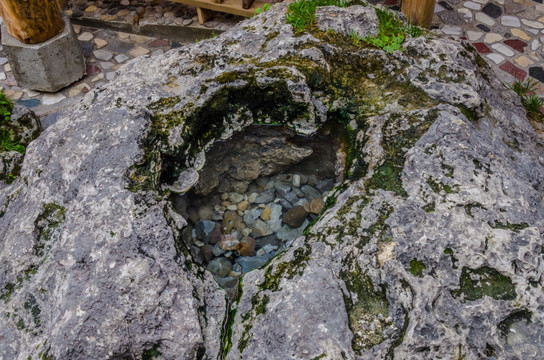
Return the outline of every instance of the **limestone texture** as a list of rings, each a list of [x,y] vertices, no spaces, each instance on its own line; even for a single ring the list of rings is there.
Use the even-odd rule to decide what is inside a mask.
[[[377,21],[371,10],[329,21],[325,32],[318,26],[296,36],[286,21],[287,4],[281,3],[216,37],[153,57],[135,59],[122,67],[113,82],[88,92],[77,106],[60,114],[59,119],[28,146],[19,178],[0,192],[0,358],[106,359],[141,358],[161,353],[163,359],[333,359],[544,358],[543,319],[544,143],[529,123],[519,98],[496,78],[475,51],[463,42],[432,36],[405,39],[402,51],[388,52],[362,44],[356,46],[341,32],[360,26],[361,17]],[[210,272],[194,263],[180,236],[188,222],[174,210],[166,184],[174,183],[184,170],[200,171],[206,161],[206,149],[252,124],[282,124],[302,134],[311,134],[329,119],[350,132],[344,181],[328,195],[322,213],[285,253],[270,259],[266,254],[239,262],[246,273],[236,295],[227,299]],[[305,151],[293,143],[288,150],[303,156]],[[268,171],[265,164],[256,172]]]

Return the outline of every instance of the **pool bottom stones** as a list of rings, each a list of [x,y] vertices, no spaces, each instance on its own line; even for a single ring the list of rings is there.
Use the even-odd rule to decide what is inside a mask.
[[[335,184],[342,181],[346,156],[339,136],[331,133],[331,126],[326,126],[312,136],[297,135],[293,130],[278,126],[252,126],[226,141],[216,142],[206,155],[206,166],[200,171],[199,182],[186,194],[172,194],[171,199],[175,209],[189,222],[182,232],[182,240],[195,262],[207,268],[214,276],[219,285],[230,292],[235,290],[241,275],[264,265],[276,255],[289,247],[322,212],[327,195]]]

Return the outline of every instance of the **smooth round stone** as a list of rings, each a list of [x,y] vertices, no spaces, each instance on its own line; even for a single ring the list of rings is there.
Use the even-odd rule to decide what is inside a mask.
[[[318,198],[317,198],[308,203],[304,206],[305,210],[313,214],[319,214],[322,210],[324,206],[324,203],[322,199]]]
[[[307,210],[302,206],[296,206],[286,212],[283,216],[283,222],[287,224],[291,227],[293,228],[297,228],[301,226],[305,219],[308,214]]]
[[[270,220],[271,210],[272,209],[268,206],[265,206],[265,207],[262,212],[260,216],[261,219],[266,221],[269,220]]]
[[[267,236],[272,234],[273,232],[267,224],[263,221],[259,219],[258,219],[253,223],[252,228],[252,234],[256,237],[262,237]]]
[[[211,273],[220,277],[224,277],[228,275],[230,273],[232,266],[231,262],[227,259],[223,257],[219,258],[217,258],[210,261],[207,267],[207,268]]]
[[[212,206],[201,206],[198,210],[198,217],[202,220],[208,220],[212,219],[214,212],[214,210],[210,207]]]
[[[237,207],[238,211],[244,212],[247,208],[249,204],[250,203],[246,200],[243,200],[237,204]]]
[[[296,174],[293,177],[293,181],[292,183],[294,187],[300,187],[301,183],[301,179],[300,175]]]
[[[257,198],[259,195],[259,194],[255,192],[251,194],[248,197],[248,202],[250,203],[254,203]]]
[[[94,35],[90,32],[84,32],[78,36],[78,40],[81,41],[89,41],[93,39],[94,37]]]
[[[238,203],[244,200],[244,196],[240,194],[236,193],[230,193],[228,198],[229,198],[230,201],[234,203]]]

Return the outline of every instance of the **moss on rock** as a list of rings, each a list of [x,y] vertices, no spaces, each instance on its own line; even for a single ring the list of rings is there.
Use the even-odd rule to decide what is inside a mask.
[[[498,300],[514,300],[516,296],[515,288],[510,278],[502,274],[496,270],[487,266],[484,266],[477,269],[471,269],[467,267],[463,267],[459,283],[459,289],[451,292],[453,296],[460,297],[462,301],[473,301],[481,298],[484,296],[488,296]]]

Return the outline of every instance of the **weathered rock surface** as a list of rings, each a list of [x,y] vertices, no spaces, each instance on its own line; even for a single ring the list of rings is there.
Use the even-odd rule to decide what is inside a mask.
[[[58,359],[97,359],[140,358],[151,348],[159,349],[164,359],[216,359],[224,344],[226,359],[332,359],[543,358],[543,321],[544,144],[527,121],[519,99],[483,67],[474,52],[456,41],[431,37],[405,40],[404,51],[387,54],[377,48],[351,46],[348,42],[326,43],[318,30],[296,37],[285,21],[285,5],[276,5],[269,11],[244,22],[218,37],[150,58],[142,58],[126,64],[113,82],[87,94],[78,107],[61,115],[59,120],[28,146],[20,177],[0,193],[0,358],[24,360],[42,355]],[[161,188],[160,179],[173,182],[182,171],[200,171],[206,158],[205,149],[216,140],[225,139],[254,122],[281,123],[308,135],[330,117],[349,125],[352,141],[345,182],[330,194],[323,215],[290,249],[263,268],[245,274],[239,300],[231,303],[231,312],[212,275],[193,262],[179,236],[187,221],[175,212]],[[337,33],[359,26],[363,12],[326,23]],[[254,270],[271,259],[266,256],[240,259],[239,266]],[[283,141],[293,156],[304,153],[303,147]],[[266,163],[251,173],[268,172]]]

